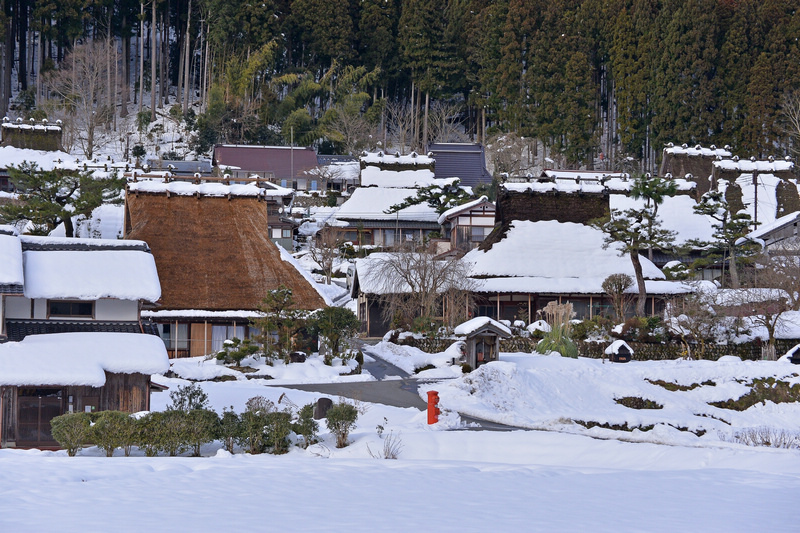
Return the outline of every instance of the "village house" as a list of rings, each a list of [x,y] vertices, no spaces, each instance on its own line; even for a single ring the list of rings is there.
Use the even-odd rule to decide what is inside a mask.
[[[218,169],[220,174],[230,174],[234,180],[245,179],[255,175],[264,180],[269,181],[281,187],[295,190],[312,192],[322,190],[322,184],[319,178],[306,173],[318,166],[317,155],[313,148],[301,147],[238,145],[215,145],[211,164]]]
[[[495,206],[485,195],[475,200],[450,209],[439,216],[438,222],[442,229],[442,238],[449,240],[449,249],[454,250],[468,251],[477,246],[486,239],[494,228],[495,224]]]
[[[250,325],[250,319],[259,316],[259,306],[270,290],[285,286],[291,289],[297,306],[302,309],[313,310],[331,303],[316,288],[316,284],[299,266],[288,252],[270,239],[266,205],[269,191],[254,184],[240,185],[147,182],[128,183],[125,210],[125,238],[147,240],[159,269],[162,291],[159,309],[145,311],[142,316],[155,323],[171,357],[198,356],[219,352],[225,339],[236,337],[244,340],[258,333]]]
[[[57,333],[46,335],[32,335],[19,342],[0,343],[0,447],[35,448],[54,449],[60,447],[51,434],[50,420],[65,413],[117,410],[133,413],[150,410],[151,375],[167,372],[169,364],[164,344],[156,336],[128,333]]]
[[[49,333],[76,332],[142,332],[139,313],[143,307],[153,305],[162,295],[154,258],[145,242],[137,241],[21,236],[11,226],[0,226],[0,257],[3,267],[0,272],[0,340],[19,341],[30,335]]]

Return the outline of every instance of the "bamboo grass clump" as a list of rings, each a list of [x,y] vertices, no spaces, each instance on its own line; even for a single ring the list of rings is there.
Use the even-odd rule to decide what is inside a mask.
[[[545,308],[540,311],[544,316],[545,321],[551,326],[551,331],[545,334],[544,338],[537,344],[536,350],[538,353],[545,354],[552,352],[557,352],[563,356],[574,358],[578,358],[578,351],[576,346],[571,339],[571,320],[574,316],[573,307],[571,303],[560,304],[552,300]]]

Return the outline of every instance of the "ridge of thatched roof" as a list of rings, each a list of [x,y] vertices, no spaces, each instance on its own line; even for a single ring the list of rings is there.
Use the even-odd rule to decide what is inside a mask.
[[[161,309],[255,310],[268,292],[277,288],[282,284],[292,289],[294,299],[300,309],[315,309],[326,306],[323,298],[293,264],[284,260],[277,246],[269,239],[266,203],[258,197],[200,197],[159,194],[129,194],[126,201],[126,239],[140,239],[148,243],[156,260],[162,287]]]

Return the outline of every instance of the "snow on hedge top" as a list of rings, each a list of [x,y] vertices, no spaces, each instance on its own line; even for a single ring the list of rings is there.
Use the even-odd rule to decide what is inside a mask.
[[[430,157],[413,152],[408,155],[390,154],[386,154],[382,152],[367,153],[360,157],[360,161],[369,164],[379,164],[388,165],[392,164],[405,165],[418,165],[429,166],[433,164],[434,160]]]
[[[438,218],[438,213],[425,202],[405,208],[395,213],[385,213],[392,205],[401,204],[405,199],[417,196],[417,189],[368,187],[356,189],[347,201],[343,203],[336,215],[337,219],[390,220],[436,222]]]
[[[402,170],[398,171],[390,170],[384,170],[375,166],[368,166],[361,171],[361,185],[365,187],[372,186],[398,188],[426,187],[434,184],[441,185],[449,184],[455,179],[451,179],[444,180],[435,178],[432,170],[425,168],[417,170]]]
[[[198,184],[176,181],[167,183],[149,180],[145,181],[129,182],[128,187],[129,192],[156,193],[166,193],[183,196],[191,196],[195,195],[215,197],[238,196],[285,196],[293,193],[290,189],[279,187],[263,188],[251,183],[226,185],[219,183],[204,183]]]
[[[61,166],[61,163],[72,157],[65,152],[57,151],[42,151],[29,149],[17,148],[9,146],[0,147],[0,160],[5,168],[12,166],[20,166],[23,162],[34,163],[40,169],[49,171]]]
[[[476,317],[463,323],[458,325],[454,330],[454,335],[469,335],[488,325],[490,325],[506,334],[510,337],[512,334],[511,330],[507,327],[499,322],[489,317],[482,316]]]
[[[589,277],[603,279],[609,275],[619,273],[634,275],[632,264],[628,256],[620,256],[613,246],[603,250],[603,234],[600,230],[581,224],[552,221],[513,221],[504,239],[494,244],[489,251],[473,250],[464,256],[464,260],[472,263],[472,274],[483,276],[521,276],[551,278],[584,278]],[[645,279],[665,279],[664,274],[650,261],[644,257],[640,258]]]
[[[56,251],[48,250],[23,252],[24,276],[24,295],[28,298],[69,299],[92,300],[103,298],[115,298],[125,300],[142,300],[152,302],[157,301],[162,294],[153,254],[138,250],[110,249],[106,250]]]
[[[132,333],[64,333],[26,336],[22,341],[0,344],[0,385],[32,386],[37,385],[82,385],[98,387],[105,385],[105,372],[154,374],[166,372],[169,368],[169,362],[164,343],[158,336]]]
[[[0,285],[23,285],[24,280],[21,242],[17,236],[0,233],[0,266]]]

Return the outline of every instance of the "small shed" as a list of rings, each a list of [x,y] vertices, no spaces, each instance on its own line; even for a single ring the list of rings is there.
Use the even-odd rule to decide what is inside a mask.
[[[150,410],[150,374],[167,372],[169,363],[164,343],[157,336],[131,333],[94,333],[64,333],[28,336],[23,341],[0,344],[0,447],[41,448],[59,448],[58,443],[53,439],[50,428],[50,419],[69,412],[113,410],[132,412]]]
[[[474,318],[455,327],[454,333],[459,336],[465,336],[466,350],[466,362],[473,368],[477,368],[481,365],[498,359],[500,348],[500,340],[512,337],[510,329],[494,319],[485,316]]]
[[[619,339],[609,345],[605,350],[605,354],[609,356],[609,360],[613,362],[628,362],[632,360],[633,352],[632,348],[623,340]]]

